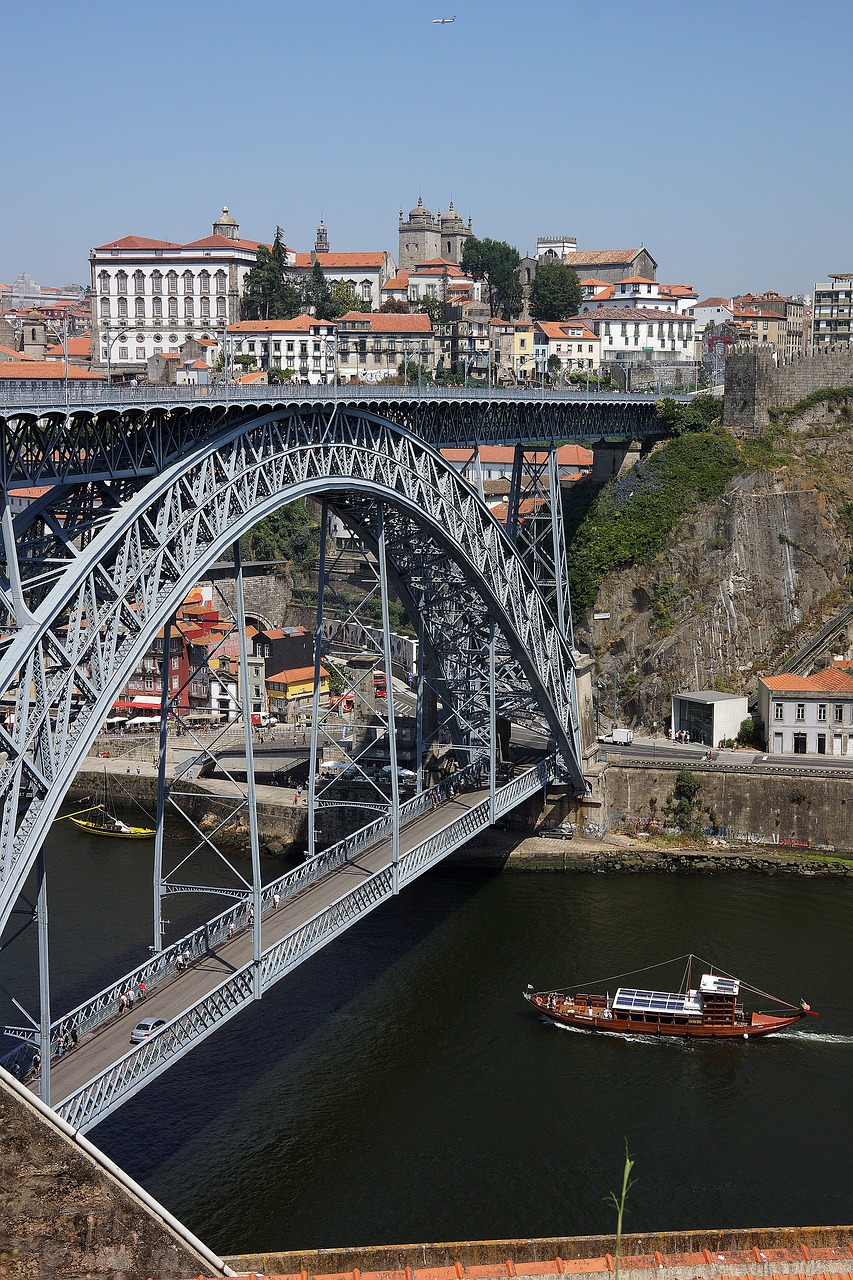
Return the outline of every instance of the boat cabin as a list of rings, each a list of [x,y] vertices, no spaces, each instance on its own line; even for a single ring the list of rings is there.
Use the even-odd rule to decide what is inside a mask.
[[[734,1025],[737,1013],[737,999],[740,984],[736,979],[710,974],[703,974],[698,988],[678,993],[619,987],[612,1003],[613,1017],[626,1019],[633,1023],[671,1023],[686,1022],[717,1026]]]

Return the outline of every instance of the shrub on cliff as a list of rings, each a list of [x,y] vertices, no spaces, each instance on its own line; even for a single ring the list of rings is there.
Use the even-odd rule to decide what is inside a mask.
[[[735,438],[720,430],[680,435],[622,476],[607,483],[595,500],[577,530],[569,549],[569,578],[574,615],[579,616],[594,605],[602,579],[612,570],[635,564],[648,564],[665,546],[679,519],[698,505],[719,496],[742,467]]]

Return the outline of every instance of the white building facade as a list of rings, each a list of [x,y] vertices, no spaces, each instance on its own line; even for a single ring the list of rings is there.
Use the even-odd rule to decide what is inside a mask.
[[[238,225],[225,207],[210,236],[187,244],[130,236],[93,248],[90,253],[92,300],[92,348],[94,365],[141,372],[150,356],[179,353],[187,339],[210,340],[222,335],[225,325],[239,321],[241,297],[246,276],[255,264],[259,243],[240,238]]]
[[[853,756],[853,669],[833,667],[812,676],[779,675],[758,678],[759,713],[765,727],[768,754],[784,754]]]
[[[251,356],[257,369],[266,371],[272,368],[291,369],[294,373],[294,382],[316,385],[333,381],[335,362],[335,322],[321,320],[306,313],[288,320],[245,320],[228,326],[229,365],[238,356]]]

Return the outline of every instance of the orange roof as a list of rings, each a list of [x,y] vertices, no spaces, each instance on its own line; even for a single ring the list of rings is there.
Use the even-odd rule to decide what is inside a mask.
[[[246,385],[260,382],[268,377],[264,371],[256,371],[243,374],[236,379],[237,385]]]
[[[357,321],[367,321],[371,332],[415,332],[428,333],[432,332],[430,317],[424,313],[408,314],[386,313],[363,313],[352,311],[340,317],[338,322],[341,326],[346,323]]]
[[[111,249],[128,250],[176,249],[181,247],[179,243],[129,235],[120,239],[96,247],[98,251]]]
[[[333,330],[335,322],[318,319],[310,314],[303,313],[295,317],[288,319],[262,320],[244,320],[228,326],[228,333],[263,333],[286,332],[303,333],[310,332],[311,328],[316,326]]]
[[[4,355],[18,361],[31,361],[35,358],[0,344],[0,355]]]
[[[572,267],[602,265],[612,263],[628,263],[642,251],[639,249],[632,249],[628,250],[606,250],[582,252],[575,251],[566,254],[563,262]]]
[[[589,277],[580,282],[582,286],[590,286],[605,287],[608,283],[593,277]]]
[[[576,340],[597,341],[597,337],[585,324],[580,318],[572,318],[574,319],[561,322],[537,322],[536,327],[542,334],[550,340],[562,340],[572,338]],[[568,328],[581,330],[580,335],[567,333]]]
[[[295,683],[313,679],[315,669],[313,665],[283,670],[276,674],[267,676],[266,681],[286,684]],[[329,676],[327,671],[321,664],[320,669],[321,678]]]
[[[695,291],[692,286],[688,286],[683,284],[659,284],[659,290],[662,294],[666,294],[674,297],[695,296]]]
[[[67,342],[67,350],[69,357],[90,356],[90,335],[69,338]],[[48,348],[45,353],[48,358],[54,357],[62,359],[65,353],[65,343],[58,343]]]
[[[656,284],[656,282],[648,278],[637,275],[626,277],[617,282],[621,285],[627,283]]]
[[[383,251],[369,252],[325,252],[316,255],[316,259],[322,267],[331,269],[340,268],[367,268],[383,266],[386,255]],[[300,267],[313,267],[312,254],[306,253],[295,253],[295,266]]]
[[[18,497],[22,499],[35,500],[41,497],[48,491],[48,487],[41,487],[32,486],[28,487],[20,487],[9,490],[11,496]]]
[[[382,291],[405,290],[408,288],[409,272],[404,270],[399,270],[395,276],[387,281],[382,287]]]
[[[28,360],[10,361],[0,364],[0,378],[7,379],[34,380],[62,380],[66,376],[63,362],[55,360],[45,361]],[[67,370],[68,380],[104,380],[104,375],[70,365]]]
[[[849,694],[853,693],[853,675],[836,667],[832,667],[808,677],[785,674],[761,677],[762,682],[770,689],[783,692],[804,693],[836,692]]]

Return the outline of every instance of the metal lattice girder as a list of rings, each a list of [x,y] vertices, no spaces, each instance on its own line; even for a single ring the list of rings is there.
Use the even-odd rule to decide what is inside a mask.
[[[0,421],[3,425],[0,458],[0,488],[154,476],[188,453],[197,443],[214,439],[228,423],[243,425],[262,416],[341,412],[379,415],[438,447],[468,447],[477,444],[532,444],[567,440],[626,439],[666,434],[651,395],[589,395],[582,391],[538,393],[532,389],[349,387],[263,387],[231,388],[149,387],[130,390],[117,387],[70,387],[67,406],[61,383],[58,390],[0,391]]]
[[[171,616],[200,574],[254,523],[288,502],[311,495],[359,492],[376,496],[430,530],[446,556],[453,559],[504,633],[544,713],[568,773],[580,791],[584,788],[577,717],[573,696],[573,658],[522,559],[472,488],[432,449],[394,424],[368,415],[318,410],[312,414],[270,415],[236,427],[188,452],[115,509],[32,611],[33,623],[14,630],[0,661],[0,697],[14,700],[13,725],[0,729],[0,923],[4,923],[45,833],[111,704],[164,621]]]
[[[85,1133],[150,1083],[204,1039],[248,1006],[254,998],[253,962],[238,969],[201,1000],[174,1019],[149,1040],[131,1050],[56,1106],[57,1112],[76,1129]],[[260,967],[261,989],[266,990],[395,893],[395,878],[389,850],[389,863],[351,888],[346,888],[337,899],[262,952]],[[448,822],[439,831],[400,855],[399,884],[410,883],[467,840],[484,830],[491,821],[488,799]],[[551,776],[552,762],[545,760],[496,790],[495,816],[505,814],[544,786]],[[271,897],[272,885],[264,890]]]

